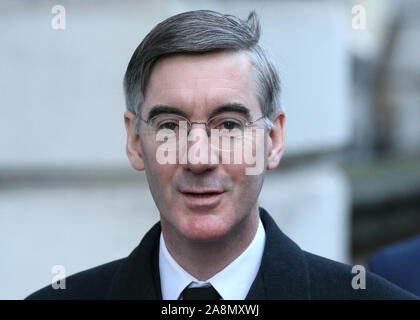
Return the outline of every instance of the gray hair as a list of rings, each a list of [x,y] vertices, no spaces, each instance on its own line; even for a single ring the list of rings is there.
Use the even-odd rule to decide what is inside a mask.
[[[275,66],[269,60],[264,50],[258,43],[260,36],[260,25],[256,14],[253,10],[245,21],[231,15],[226,15],[208,10],[197,10],[183,13],[173,16],[156,25],[143,40],[133,54],[127,68],[124,79],[124,90],[127,110],[135,113],[138,119],[140,115],[140,107],[144,101],[147,84],[152,69],[157,60],[166,56],[178,53],[205,53],[219,51],[236,51],[243,50],[248,53],[256,76],[256,92],[267,127],[271,129],[272,123],[268,117],[282,110],[279,101],[280,89],[280,81]]]

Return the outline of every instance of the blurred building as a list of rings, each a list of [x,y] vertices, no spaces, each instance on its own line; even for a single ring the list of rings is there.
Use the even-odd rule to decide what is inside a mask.
[[[420,135],[420,126],[418,120],[420,116],[420,61],[418,57],[420,41],[420,4],[416,1],[361,1],[369,12],[373,12],[374,19],[368,19],[368,33],[363,37],[358,37],[359,30],[353,32],[353,93],[355,104],[354,138],[352,144],[344,154],[344,165],[352,186],[352,250],[353,260],[365,262],[368,255],[378,248],[420,233]]]

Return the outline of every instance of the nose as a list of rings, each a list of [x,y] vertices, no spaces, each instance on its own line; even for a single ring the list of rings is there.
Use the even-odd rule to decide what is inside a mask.
[[[201,124],[193,126],[188,136],[187,159],[185,166],[185,170],[186,169],[196,174],[199,174],[213,170],[217,167],[218,163],[218,156],[216,152],[211,147],[211,142],[208,135],[205,124]]]
[[[194,126],[194,124],[199,125],[200,125],[200,128],[204,128],[206,131],[207,136],[208,136],[209,138],[210,134],[208,127],[208,123],[204,122],[190,122],[190,124],[188,129],[188,133],[189,135]]]

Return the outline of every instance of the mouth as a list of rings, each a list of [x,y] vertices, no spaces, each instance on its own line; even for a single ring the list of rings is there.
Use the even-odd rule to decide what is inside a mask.
[[[181,192],[185,195],[193,197],[203,198],[215,196],[220,194],[223,192]]]
[[[217,206],[220,202],[223,196],[224,191],[214,190],[199,190],[201,191],[193,190],[185,190],[181,191],[182,196],[183,195],[185,203],[187,207],[194,208],[213,208]]]

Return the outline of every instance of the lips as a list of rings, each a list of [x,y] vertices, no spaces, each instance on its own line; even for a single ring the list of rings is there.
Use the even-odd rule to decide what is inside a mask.
[[[183,194],[191,196],[202,197],[209,197],[217,195],[223,193],[222,191],[204,190],[206,191],[181,191]]]
[[[211,208],[215,207],[219,204],[224,193],[224,191],[206,189],[208,190],[182,190],[181,193],[183,195],[185,203],[187,207],[194,208]]]

